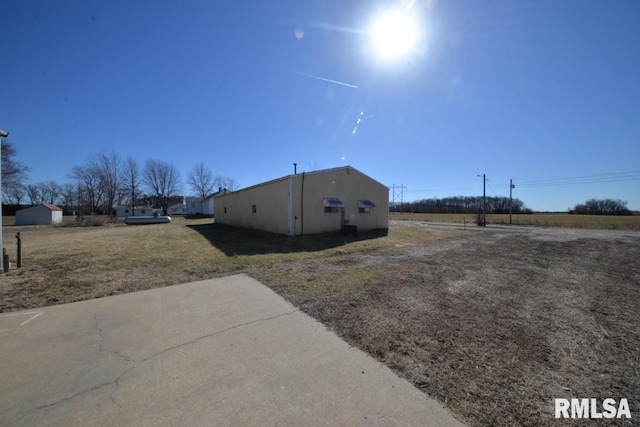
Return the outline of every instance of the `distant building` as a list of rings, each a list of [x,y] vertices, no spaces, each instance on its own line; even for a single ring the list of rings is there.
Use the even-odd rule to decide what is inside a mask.
[[[182,203],[176,203],[178,204],[171,205],[168,210],[168,214],[171,215],[185,215],[187,211],[186,210],[186,205]]]
[[[272,232],[291,236],[339,231],[346,225],[362,230],[381,229],[388,229],[389,188],[350,166],[336,168],[290,175],[233,192],[220,193],[215,199],[215,213],[216,223],[220,223]]]
[[[41,204],[17,211],[16,214],[15,225],[49,225],[62,223],[63,217],[63,212],[61,208],[52,204]]]
[[[150,206],[136,206],[132,208],[130,205],[120,205],[116,207],[116,217],[141,216],[148,216],[154,214],[154,209]]]
[[[219,191],[208,196],[203,198],[197,197],[186,197],[186,215],[201,215],[207,217],[213,217],[215,214],[215,202],[214,198],[224,190],[220,189]]]

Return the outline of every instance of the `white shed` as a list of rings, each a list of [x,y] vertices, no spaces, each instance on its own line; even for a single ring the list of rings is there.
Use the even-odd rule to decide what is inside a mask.
[[[41,204],[17,211],[16,214],[15,225],[48,225],[61,223],[63,219],[63,213],[62,209],[52,204]]]

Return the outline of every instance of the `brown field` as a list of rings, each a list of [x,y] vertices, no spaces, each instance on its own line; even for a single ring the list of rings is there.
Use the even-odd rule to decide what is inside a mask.
[[[561,214],[528,214],[512,215],[512,225],[523,225],[549,227],[594,228],[603,229],[627,229],[640,230],[640,215],[630,216],[583,215]],[[400,220],[405,220],[467,223],[475,226],[476,216],[472,214],[436,214],[392,213],[390,218]],[[487,214],[487,224],[509,224],[509,214]]]
[[[355,346],[383,362],[425,392],[445,403],[463,422],[480,426],[515,425],[535,426],[583,424],[554,421],[553,398],[562,397],[628,398],[634,419],[608,421],[606,425],[631,425],[640,418],[640,231],[493,226],[485,227],[442,226],[424,221],[393,221],[388,234],[362,233],[358,236],[327,235],[289,238],[213,224],[211,220],[186,220],[178,217],[170,224],[139,226],[114,225],[76,228],[26,227],[4,226],[4,244],[15,261],[15,231],[22,232],[24,268],[0,276],[1,312],[45,306],[242,272],[253,276],[326,325]]]

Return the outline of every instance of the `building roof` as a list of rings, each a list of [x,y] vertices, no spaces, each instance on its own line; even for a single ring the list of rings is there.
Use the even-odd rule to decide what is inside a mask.
[[[18,211],[19,212],[45,207],[47,209],[51,211],[63,211],[61,208],[55,205],[51,204],[47,204],[43,203],[43,204],[31,206],[25,208]]]
[[[202,202],[210,199],[213,198],[221,193],[222,193],[226,190],[220,190],[218,191],[213,193],[203,198],[202,197],[198,197],[192,196],[186,197],[186,202],[189,203],[198,202]]]
[[[51,204],[41,204],[46,207],[52,211],[61,211],[63,210],[59,207],[55,205]]]
[[[387,186],[374,179],[367,175],[359,171],[351,166],[342,166],[338,167],[307,172],[303,172],[295,174],[288,175],[268,181],[257,184],[237,190],[231,191],[221,194],[221,192],[216,193],[216,196],[223,196],[246,190],[252,189],[257,187],[270,184],[286,179],[291,176],[297,176],[318,174],[322,174],[331,172],[339,170],[349,170],[354,171],[362,175],[384,187],[388,188]]]

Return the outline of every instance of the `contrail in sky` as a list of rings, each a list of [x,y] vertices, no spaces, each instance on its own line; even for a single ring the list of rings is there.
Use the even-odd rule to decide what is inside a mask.
[[[288,71],[291,72],[291,73],[316,79],[348,87],[356,89],[358,88],[358,86],[343,82],[317,76],[300,72],[292,71]]]

